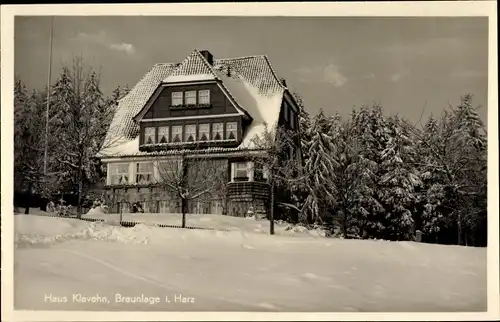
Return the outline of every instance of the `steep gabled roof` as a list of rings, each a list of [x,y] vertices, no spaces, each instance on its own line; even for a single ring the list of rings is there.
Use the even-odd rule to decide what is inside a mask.
[[[166,77],[154,92],[152,99],[150,99],[133,119],[135,121],[139,121],[146,114],[152,103],[152,100],[161,92],[162,88],[161,84],[165,85],[183,83],[206,81],[217,81],[222,90],[228,94],[234,106],[239,113],[251,119],[251,117],[248,112],[244,109],[234,97],[230,95],[227,88],[224,83],[219,81],[221,80],[216,71],[213,67],[198,50],[194,50],[191,54],[178,65],[169,76]]]
[[[243,110],[250,115],[253,120],[244,135],[242,143],[235,149],[243,149],[252,148],[252,138],[263,131],[265,122],[271,127],[277,124],[284,92],[286,88],[273,70],[267,57],[263,55],[221,59],[215,59],[211,66],[198,50],[195,50],[179,64],[156,64],[119,103],[102,149],[97,156],[103,157],[112,156],[143,155],[147,152],[139,152],[138,125],[132,120],[143,108],[157,88],[164,82],[168,83],[210,79],[221,80],[224,88],[228,94],[239,106]]]

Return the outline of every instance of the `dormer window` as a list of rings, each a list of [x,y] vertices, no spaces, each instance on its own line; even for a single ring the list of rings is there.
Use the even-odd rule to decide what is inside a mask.
[[[226,139],[232,140],[236,140],[237,136],[237,123],[235,122],[228,122],[230,123],[226,123]]]
[[[210,104],[210,90],[200,90],[198,93],[198,103],[201,104],[206,105]]]
[[[183,104],[183,92],[172,92],[172,106],[182,106]]]
[[[165,127],[159,127],[158,130],[158,142],[161,143],[168,143],[169,141],[169,127],[167,126],[163,126]]]
[[[189,91],[185,92],[185,104],[188,105],[196,105],[196,91]]]
[[[182,126],[172,126],[172,142],[181,142],[182,140]]]
[[[199,135],[200,141],[208,141],[209,139],[209,124],[200,124],[199,127]]]
[[[212,140],[222,140],[223,138],[223,123],[214,123],[212,126]]]
[[[145,130],[145,138],[144,140],[145,144],[154,144],[155,142],[155,128],[153,127],[146,127]]]
[[[194,142],[196,139],[196,125],[186,125],[185,132],[185,141],[188,142]]]

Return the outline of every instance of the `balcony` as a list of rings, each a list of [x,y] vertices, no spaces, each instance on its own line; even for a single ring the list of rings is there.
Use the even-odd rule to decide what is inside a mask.
[[[239,201],[247,201],[257,199],[261,199],[268,200],[270,193],[270,187],[267,182],[257,181],[237,181],[228,183],[228,198],[232,200]]]

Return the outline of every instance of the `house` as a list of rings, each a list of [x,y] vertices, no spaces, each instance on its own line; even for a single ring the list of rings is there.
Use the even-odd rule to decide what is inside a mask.
[[[228,214],[242,217],[251,209],[265,213],[269,195],[269,186],[266,182],[266,169],[257,169],[254,163],[247,157],[249,153],[262,151],[256,148],[253,139],[265,130],[266,125],[270,130],[279,126],[298,131],[298,106],[283,80],[279,79],[265,55],[218,59],[206,50],[194,50],[182,62],[155,64],[119,103],[102,148],[98,155],[107,169],[106,196],[113,212],[129,211],[132,203],[139,202],[144,212],[180,212],[179,197],[168,191],[159,183],[162,179],[159,173],[161,162],[180,155],[189,155],[193,158],[201,157],[215,159],[223,170],[221,179],[227,182],[227,189],[222,195],[214,193],[189,204],[189,212],[196,213]],[[299,151],[300,146],[296,145],[291,151]]]

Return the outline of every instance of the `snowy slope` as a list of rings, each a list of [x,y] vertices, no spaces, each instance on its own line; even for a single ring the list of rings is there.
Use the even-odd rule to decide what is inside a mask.
[[[15,219],[16,238],[15,265],[15,304],[17,309],[47,309],[138,310],[239,311],[469,311],[486,309],[486,249],[397,242],[345,240],[326,238],[275,236],[238,231],[227,232],[160,228],[141,225],[131,228],[91,223],[70,219],[17,215]],[[114,302],[116,293],[133,296],[161,297],[162,301],[154,305],[141,303],[130,304]],[[110,303],[90,303],[72,302],[72,296],[75,292],[87,296],[98,294],[109,299]],[[177,294],[195,298],[195,303],[168,303],[163,300],[166,295],[172,298]],[[44,294],[69,297],[67,303],[44,302]],[[79,229],[88,233],[73,237]],[[56,240],[47,241],[51,236],[64,236]],[[21,242],[31,235],[31,243]]]

